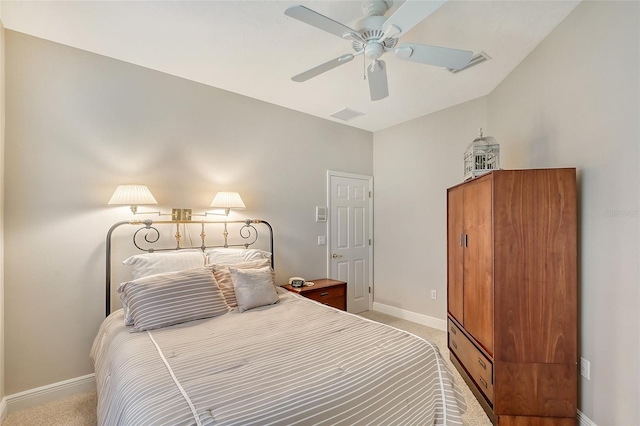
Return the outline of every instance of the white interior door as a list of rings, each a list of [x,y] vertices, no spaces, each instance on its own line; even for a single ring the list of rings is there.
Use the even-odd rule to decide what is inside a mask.
[[[370,309],[372,298],[372,198],[373,177],[357,175],[328,171],[329,233],[328,251],[329,259],[329,277],[335,279],[347,282],[347,310],[352,313],[362,312]]]

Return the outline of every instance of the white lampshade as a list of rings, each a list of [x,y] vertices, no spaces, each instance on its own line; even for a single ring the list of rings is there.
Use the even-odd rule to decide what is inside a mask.
[[[238,192],[218,192],[215,196],[210,206],[219,209],[242,209],[246,208],[246,207]]]
[[[150,204],[158,204],[156,200],[146,185],[121,185],[118,186],[108,203],[110,205],[130,205],[132,206]]]

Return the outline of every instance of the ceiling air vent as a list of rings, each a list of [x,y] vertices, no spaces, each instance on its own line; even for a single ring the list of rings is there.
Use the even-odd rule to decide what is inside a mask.
[[[364,114],[364,113],[359,112],[348,108],[346,108],[333,114],[330,115],[333,117],[344,121],[348,121]]]
[[[482,51],[481,52],[473,56],[469,63],[464,67],[459,69],[457,69],[447,68],[448,71],[454,74],[465,70],[486,61],[492,58],[486,53]]]

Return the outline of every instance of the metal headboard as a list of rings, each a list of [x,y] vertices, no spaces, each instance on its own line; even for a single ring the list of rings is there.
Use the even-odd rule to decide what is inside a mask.
[[[112,234],[119,227],[125,225],[138,226],[132,237],[134,246],[141,251],[150,253],[164,251],[174,251],[184,249],[199,249],[203,251],[209,248],[224,247],[241,247],[248,248],[258,241],[259,234],[254,225],[263,223],[269,230],[269,247],[271,254],[271,267],[274,268],[273,229],[268,222],[258,219],[251,219],[232,221],[154,221],[148,219],[144,220],[122,221],[115,224],[109,229],[106,239],[106,317],[111,313],[111,284],[112,272],[111,268],[112,244]],[[201,246],[183,246],[183,237],[180,231],[180,224],[201,225],[200,240]],[[175,225],[175,246],[156,248],[152,246],[160,240],[161,232],[153,225]],[[206,228],[217,227],[222,228],[223,244],[213,245],[206,245]],[[239,238],[232,243],[229,242],[228,224],[244,224],[238,229]],[[138,235],[141,231],[147,231],[143,237],[144,243],[140,241],[142,237]],[[149,246],[144,249],[141,245]]]

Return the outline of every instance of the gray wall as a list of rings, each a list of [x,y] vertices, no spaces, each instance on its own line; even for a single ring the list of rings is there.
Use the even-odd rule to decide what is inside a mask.
[[[238,190],[243,197],[248,210],[232,213],[231,218],[261,218],[270,221],[275,231],[277,280],[284,282],[289,276],[322,277],[326,274],[326,248],[317,246],[317,235],[326,235],[324,224],[314,223],[315,205],[326,205],[326,173],[327,169],[372,175],[372,134],[224,91],[7,30],[6,35],[6,202],[5,206],[6,246],[5,302],[6,314],[6,392],[11,394],[94,372],[88,354],[103,313],[104,241],[107,230],[114,222],[132,218],[128,208],[105,205],[118,184],[143,183],[149,186],[164,211],[176,207],[205,211],[218,190]]]
[[[396,306],[429,316],[445,318],[446,300],[440,297],[436,305],[427,296],[429,288],[442,288],[446,279],[446,188],[462,181],[462,154],[475,135],[476,128],[481,126],[501,144],[501,164],[503,168],[578,167],[579,190],[580,304],[580,351],[591,363],[591,380],[581,379],[579,409],[598,425],[623,425],[640,424],[640,409],[636,401],[640,392],[640,323],[638,313],[640,273],[639,269],[640,203],[640,130],[638,122],[640,115],[640,4],[636,2],[583,2],[487,97],[480,99],[374,134],[374,175],[377,183],[376,214],[376,301]],[[406,247],[407,256],[394,256],[390,247]],[[398,153],[391,162],[387,155],[397,148]],[[415,221],[404,221],[407,214]],[[434,156],[442,163],[435,165]]]
[[[446,188],[460,182],[463,174],[462,154],[467,144],[475,138],[480,128],[485,125],[487,113],[487,99],[483,97],[385,130],[374,133],[375,218],[374,222],[375,248],[374,260],[375,270],[375,302],[401,309],[442,319],[446,318]],[[437,291],[438,299],[432,300],[430,296],[431,289]]]

